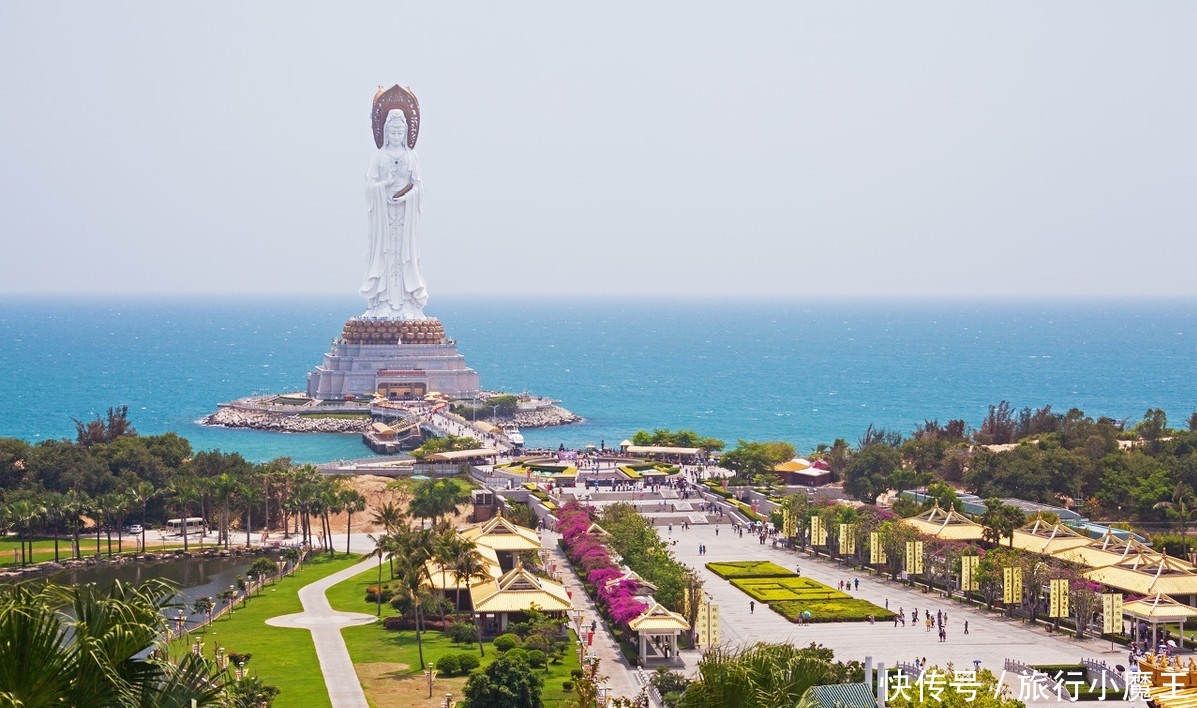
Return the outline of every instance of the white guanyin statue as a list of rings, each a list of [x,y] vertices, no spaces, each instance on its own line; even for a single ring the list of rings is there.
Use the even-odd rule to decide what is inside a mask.
[[[418,103],[410,92],[396,86],[375,96],[374,104],[374,132],[378,149],[372,158],[367,172],[365,190],[367,205],[369,250],[365,277],[359,292],[367,298],[368,308],[362,317],[412,320],[425,320],[423,309],[427,302],[428,295],[420,268],[419,245],[419,227],[423,189],[418,159],[414,148],[419,126]]]

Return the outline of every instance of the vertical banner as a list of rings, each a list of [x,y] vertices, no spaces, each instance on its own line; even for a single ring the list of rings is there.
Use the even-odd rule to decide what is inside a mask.
[[[855,540],[855,526],[851,524],[841,523],[839,526],[839,552],[843,555],[850,555],[855,553]]]
[[[921,574],[924,572],[923,567],[923,541],[908,541],[906,545],[906,570],[908,574]]]
[[[1016,604],[1021,602],[1022,594],[1022,577],[1021,568],[1017,567],[1005,567],[1003,570],[1003,603],[1007,605]]]
[[[961,559],[961,590],[965,592],[974,592],[980,589],[977,577],[977,573],[979,565],[979,556],[963,556]]]
[[[874,531],[869,534],[870,554],[870,561],[874,564],[882,564],[886,562],[886,558],[883,546],[881,542],[879,532]]]
[[[816,515],[811,517],[811,546],[826,546],[828,534],[822,520],[819,516]]]
[[[709,648],[720,641],[718,607],[709,603],[704,598],[698,607],[695,642],[699,645],[705,645]]]
[[[1123,595],[1120,593],[1105,593],[1102,595],[1103,611],[1103,634],[1121,634],[1123,630]]]
[[[795,515],[789,507],[782,508],[783,526],[782,531],[784,536],[788,538],[796,536],[797,532]]]
[[[1050,584],[1049,611],[1048,616],[1052,618],[1064,618],[1069,616],[1069,600],[1068,596],[1069,584],[1067,579],[1051,579]]]

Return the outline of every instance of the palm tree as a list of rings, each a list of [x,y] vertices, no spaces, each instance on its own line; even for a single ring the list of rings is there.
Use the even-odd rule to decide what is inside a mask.
[[[382,560],[384,556],[389,556],[392,543],[392,538],[386,534],[376,537],[373,535],[367,535],[368,539],[375,544],[375,549],[369,555],[378,558],[378,581],[376,587],[376,612],[377,616],[381,616],[382,574]]]
[[[350,544],[351,524],[352,514],[356,512],[360,513],[364,511],[366,506],[366,498],[361,493],[354,489],[348,488],[340,490],[339,494],[341,505],[347,514],[346,533],[346,555],[350,554]]]
[[[408,530],[396,538],[399,547],[398,568],[399,581],[406,591],[414,607],[416,636],[421,667],[422,671],[425,665],[422,647],[422,614],[421,610],[422,590],[426,581],[430,583],[426,562],[429,558],[429,532],[425,530]]]
[[[389,534],[394,532],[404,521],[406,514],[401,506],[389,500],[379,506],[375,507],[371,519],[372,524],[383,527],[385,532]]]
[[[33,501],[22,499],[8,504],[8,515],[13,526],[17,528],[20,547],[21,565],[26,567],[33,554],[33,544],[32,531],[34,522],[41,516],[44,510]],[[29,551],[27,556],[25,541],[22,537],[22,533],[28,538]]]
[[[151,483],[144,481],[140,481],[130,486],[126,491],[132,506],[140,506],[141,510],[141,549],[145,551],[145,541],[147,518],[147,508],[148,502],[155,498],[158,492]],[[133,558],[137,557],[136,550]]]
[[[462,543],[457,547],[458,553],[452,562],[454,570],[454,576],[457,586],[456,606],[459,613],[461,610],[461,603],[462,587],[468,589],[474,580],[488,580],[491,576],[482,556],[473,542],[462,539]],[[476,633],[481,657],[485,655],[482,640],[481,624],[474,618]]]
[[[343,511],[343,503],[340,493],[340,482],[329,478],[321,487],[320,495],[322,516],[322,524],[326,545],[330,558],[335,555],[331,529],[330,515]]]
[[[262,492],[254,483],[239,485],[238,489],[237,496],[246,515],[246,547],[251,547],[252,523],[252,513],[257,503],[262,498]]]
[[[210,480],[211,490],[215,502],[219,504],[221,509],[219,524],[218,544],[223,543],[227,550],[229,545],[230,506],[240,487],[238,480],[227,473],[224,473]]]
[[[183,543],[184,552],[187,552],[189,547],[188,512],[192,503],[198,498],[198,492],[194,482],[190,479],[182,477],[175,477],[170,482],[167,493],[174,499],[179,512],[182,525]]]
[[[44,516],[53,534],[55,562],[59,562],[60,558],[59,551],[59,533],[62,522],[67,518],[68,510],[68,501],[66,495],[58,492],[48,492],[42,496],[41,503],[44,510]]]
[[[769,708],[782,705],[803,708],[818,706],[817,702],[803,697],[811,686],[832,682],[836,668],[827,660],[813,655],[809,649],[801,649],[791,644],[758,644],[740,649],[734,649],[723,646],[713,648],[704,655],[699,663],[697,680],[689,685],[678,701],[680,708]]]
[[[1170,501],[1161,501],[1152,506],[1156,509],[1166,509],[1180,519],[1181,527],[1182,555],[1187,558],[1189,554],[1187,543],[1187,529],[1193,514],[1197,509],[1197,499],[1191,486],[1185,482],[1180,482],[1175,485],[1172,496]]]
[[[111,546],[112,528],[117,522],[118,518],[122,518],[124,513],[123,509],[126,499],[122,494],[112,492],[100,495],[96,500],[99,518],[103,519],[103,524],[107,538],[107,548],[109,559],[113,555]],[[98,526],[97,531],[97,542],[100,530]]]
[[[89,509],[90,501],[87,495],[72,488],[65,495],[64,518],[70,521],[73,539],[73,557],[77,558],[81,557],[80,542],[80,533],[83,526],[81,516]]]
[[[151,706],[219,705],[224,701],[225,677],[210,660],[189,653],[177,662],[149,655],[167,637],[167,621],[162,611],[174,594],[168,583],[155,579],[133,586],[117,582],[102,591],[93,584],[75,586],[16,584],[0,586],[0,680],[5,704],[29,706],[69,705],[80,706],[118,705]],[[69,606],[71,615],[56,609]]]

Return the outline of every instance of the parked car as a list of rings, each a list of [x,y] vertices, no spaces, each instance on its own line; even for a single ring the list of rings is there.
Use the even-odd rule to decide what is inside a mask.
[[[126,533],[129,535],[141,535],[143,531],[143,527],[139,524],[130,524],[126,529]]]

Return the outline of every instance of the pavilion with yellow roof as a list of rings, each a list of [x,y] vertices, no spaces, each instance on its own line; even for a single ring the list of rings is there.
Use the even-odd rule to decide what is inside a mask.
[[[1073,530],[1059,521],[1049,522],[1040,513],[1035,520],[1014,531],[1011,543],[1012,547],[1038,554],[1048,555],[1074,548],[1093,545],[1094,540]]]
[[[639,656],[646,659],[650,656],[648,652],[649,643],[657,637],[665,642],[664,653],[667,662],[681,662],[678,653],[678,636],[681,632],[690,630],[690,625],[680,614],[670,611],[654,600],[651,606],[639,616],[629,622],[628,627],[638,635],[639,647]]]
[[[975,522],[953,509],[943,510],[937,503],[928,511],[913,517],[902,519],[903,523],[928,536],[946,540],[963,541],[978,541],[982,540],[985,527]]]
[[[458,532],[461,537],[476,544],[477,546],[492,549],[504,571],[514,568],[519,553],[525,551],[535,551],[541,549],[541,540],[534,530],[516,524],[504,518],[500,515],[483,522],[462,528]]]
[[[472,604],[476,616],[475,620],[486,634],[500,634],[506,631],[508,624],[533,606],[552,617],[564,618],[573,605],[568,593],[562,584],[536,575],[517,563],[516,567],[499,577],[474,583],[469,589]]]

